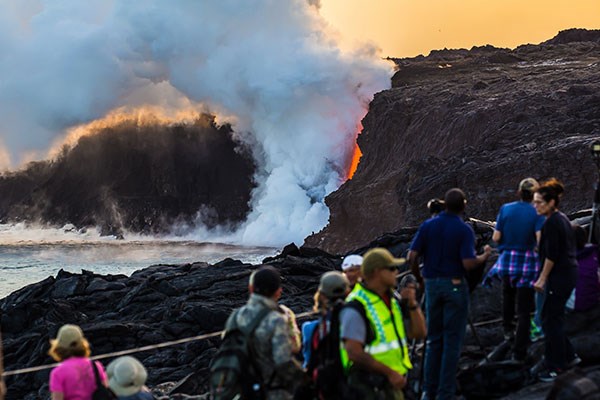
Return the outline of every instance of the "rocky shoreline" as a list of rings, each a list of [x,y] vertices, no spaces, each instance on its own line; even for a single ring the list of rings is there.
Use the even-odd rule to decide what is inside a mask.
[[[250,273],[258,266],[227,259],[213,265],[201,262],[181,265],[155,265],[136,272],[129,277],[122,275],[100,275],[87,271],[77,274],[61,271],[58,275],[28,286],[11,294],[0,303],[6,370],[13,370],[52,363],[47,353],[49,341],[63,323],[76,323],[82,327],[92,346],[93,356],[220,331],[231,310],[244,304],[247,297],[247,284]],[[207,391],[206,382],[209,362],[219,343],[218,336],[207,339],[134,354],[148,368],[148,383],[159,399],[204,399]],[[281,302],[297,313],[309,312],[320,275],[328,271],[340,268],[342,258],[320,250],[289,245],[277,256],[265,259],[264,263],[274,266],[282,273],[284,289]],[[588,365],[600,363],[600,347],[594,336],[600,327],[600,309],[584,314],[570,315],[569,331],[581,356]],[[492,323],[479,326],[477,331],[483,350],[469,331],[461,362],[462,367],[474,365],[503,340],[500,324]],[[47,399],[49,369],[8,378],[8,399]],[[498,284],[491,288],[477,287],[472,296],[471,319],[477,325],[501,316],[501,296]],[[387,247],[396,255],[404,254],[417,228],[407,228],[382,236],[356,252],[360,253],[373,246]],[[537,384],[512,394],[508,398],[546,393],[549,389],[549,384]],[[491,239],[490,225],[475,223],[479,248]],[[542,344],[536,344],[531,350],[534,357],[541,356]],[[101,360],[107,365],[109,358]]]

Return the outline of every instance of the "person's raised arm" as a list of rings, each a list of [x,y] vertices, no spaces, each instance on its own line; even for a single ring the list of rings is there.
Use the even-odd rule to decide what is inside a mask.
[[[424,290],[424,281],[420,271],[419,264],[419,253],[415,250],[410,250],[408,254],[408,261],[411,271],[411,272],[415,277],[421,288],[421,290]]]
[[[492,238],[493,241],[499,244],[501,240],[502,236],[502,233],[500,231],[496,230],[494,230]]]
[[[407,299],[407,304],[409,315],[409,328],[406,335],[411,339],[424,339],[427,334],[426,322],[420,306],[416,298],[416,288],[413,284],[402,289],[400,294],[402,299]]]
[[[489,257],[491,253],[491,248],[488,244],[484,246],[484,252],[481,254],[474,257],[476,258],[470,258],[464,259],[462,260],[463,266],[467,271],[475,268],[486,262]]]

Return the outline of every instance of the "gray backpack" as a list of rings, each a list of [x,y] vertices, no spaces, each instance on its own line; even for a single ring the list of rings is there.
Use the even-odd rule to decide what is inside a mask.
[[[231,400],[235,399],[252,400],[265,400],[266,390],[261,372],[255,361],[252,339],[254,332],[260,323],[271,310],[265,307],[246,327],[237,326],[237,316],[239,309],[235,311],[231,319],[233,323],[226,331],[221,345],[210,365],[210,371],[209,384],[211,399],[218,400]]]

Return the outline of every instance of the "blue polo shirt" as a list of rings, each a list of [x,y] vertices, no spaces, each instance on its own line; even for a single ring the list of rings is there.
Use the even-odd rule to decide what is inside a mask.
[[[501,208],[496,220],[496,225],[495,229],[501,233],[501,237],[499,245],[499,250],[515,250],[524,251],[533,250],[536,245],[536,240],[535,233],[541,231],[545,218],[537,213],[534,207],[530,203],[521,201],[504,204]]]
[[[475,250],[475,236],[472,228],[463,221],[458,215],[442,212],[435,218],[430,219],[424,222],[419,229],[411,245],[410,249],[422,255],[424,260],[423,278],[454,277],[462,277],[466,273],[462,263],[462,259],[472,259],[476,257]]]

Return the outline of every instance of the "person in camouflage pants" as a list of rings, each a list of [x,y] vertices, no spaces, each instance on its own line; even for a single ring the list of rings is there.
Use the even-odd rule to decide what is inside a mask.
[[[290,334],[290,329],[285,314],[277,304],[282,292],[281,279],[278,271],[271,266],[260,267],[251,277],[249,288],[251,294],[247,304],[242,307],[237,314],[232,314],[226,324],[226,328],[232,324],[231,318],[235,315],[238,326],[247,326],[265,307],[272,310],[260,323],[253,334],[253,353],[267,389],[267,400],[283,400],[292,399],[295,386],[302,381],[304,374],[300,364],[293,356],[293,339]]]

